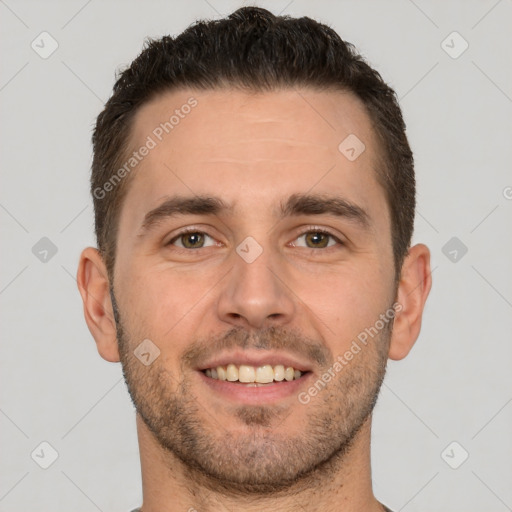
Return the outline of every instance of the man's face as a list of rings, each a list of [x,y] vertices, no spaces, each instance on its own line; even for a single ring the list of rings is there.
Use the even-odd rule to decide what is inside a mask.
[[[375,177],[380,160],[376,139],[362,104],[350,93],[289,90],[255,95],[221,90],[209,92],[183,91],[164,94],[142,108],[136,115],[131,141],[133,150],[143,146],[150,136],[156,143],[134,172],[120,215],[113,289],[118,307],[120,354],[129,390],[139,413],[162,447],[189,466],[227,485],[256,490],[276,489],[346,452],[358,431],[370,416],[385,370],[391,322],[367,339],[350,361],[343,358],[359,334],[375,327],[378,319],[392,307],[395,295],[390,219],[384,191]],[[218,198],[228,208],[170,215],[172,207],[149,214],[171,198],[177,198]],[[224,367],[230,378],[253,379],[255,375],[279,379],[287,367],[302,370],[301,377],[261,384],[221,380],[206,369]],[[198,101],[167,134],[155,130],[192,97]],[[133,353],[144,339],[161,352],[151,364],[145,366]],[[354,160],[360,147],[337,149],[351,133],[364,143],[366,149]],[[312,392],[308,391],[328,371],[331,381]],[[336,199],[337,210],[323,207],[317,199]],[[344,359],[342,371],[332,365]]]

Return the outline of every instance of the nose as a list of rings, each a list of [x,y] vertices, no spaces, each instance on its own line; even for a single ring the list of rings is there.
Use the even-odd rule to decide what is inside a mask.
[[[284,270],[272,256],[269,251],[264,250],[262,254],[250,263],[237,254],[234,254],[234,266],[223,281],[223,287],[218,303],[218,314],[221,320],[245,328],[261,329],[272,326],[285,325],[290,322],[297,308],[294,294],[287,284]]]

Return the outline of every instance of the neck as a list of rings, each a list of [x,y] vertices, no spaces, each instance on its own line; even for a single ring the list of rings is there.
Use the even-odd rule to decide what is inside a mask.
[[[139,416],[137,414],[137,427],[141,461],[143,496],[142,512],[174,512],[183,511],[220,512],[236,510],[243,510],[247,512],[270,510],[274,512],[284,512],[300,510],[307,512],[354,512],[363,510],[367,512],[382,512],[383,508],[375,498],[372,491],[370,453],[371,417],[370,415],[354,439],[350,449],[342,457],[334,457],[319,468],[312,474],[299,480],[285,490],[271,495],[243,494],[221,490],[205,476],[190,469],[172,454],[164,450]]]

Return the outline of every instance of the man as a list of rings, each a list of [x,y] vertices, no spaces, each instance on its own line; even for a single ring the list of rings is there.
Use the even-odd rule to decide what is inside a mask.
[[[86,320],[102,358],[120,363],[135,407],[142,469],[143,512],[212,511],[314,511],[375,512],[388,509],[373,496],[370,459],[371,416],[385,372],[387,359],[404,359],[419,335],[423,309],[431,286],[429,249],[421,244],[410,247],[415,207],[415,186],[412,156],[394,91],[331,29],[308,18],[277,17],[262,8],[246,7],[222,20],[195,24],[179,36],[153,41],[118,79],[113,94],[99,116],[93,138],[92,190],[98,247],[83,250],[77,277]]]

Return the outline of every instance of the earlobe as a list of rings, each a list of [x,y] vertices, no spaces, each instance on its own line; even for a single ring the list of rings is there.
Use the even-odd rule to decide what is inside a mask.
[[[404,261],[397,293],[397,311],[394,322],[388,357],[396,361],[405,358],[418,338],[421,327],[421,322],[425,304],[431,288],[432,282],[430,266],[430,251],[424,244],[417,244],[410,249]]]
[[[110,294],[110,285],[104,261],[97,249],[90,247],[83,250],[81,255],[77,273],[77,283],[83,302],[85,319],[89,329],[96,342],[98,353],[106,360],[110,362],[120,362],[117,340],[117,336]]]

